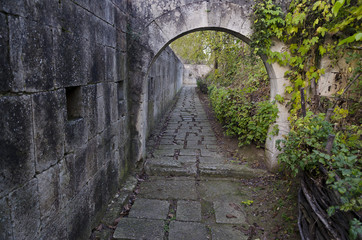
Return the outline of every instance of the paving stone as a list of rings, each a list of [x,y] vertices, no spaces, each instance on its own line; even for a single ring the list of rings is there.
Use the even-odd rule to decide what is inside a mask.
[[[208,178],[208,179],[200,181],[198,186],[198,190],[201,198],[206,200],[209,201],[233,201],[238,202],[243,200],[242,195],[246,194],[247,196],[250,192],[244,192],[250,189],[246,189],[242,188],[239,182],[230,180],[213,180]]]
[[[172,221],[170,224],[169,240],[199,240],[208,239],[206,227],[203,224],[194,222],[186,222]]]
[[[164,235],[164,220],[137,219],[133,218],[121,218],[114,233],[113,238],[116,239],[132,239],[137,240],[141,239],[156,240],[162,240]]]
[[[166,160],[162,158],[155,158],[153,159],[148,159],[144,167],[145,170],[148,175],[167,176],[196,176],[197,173],[196,160],[193,162],[182,162],[174,160],[170,161]]]
[[[196,156],[195,154],[192,156],[178,156],[178,160],[177,161],[181,163],[195,163],[196,161]]]
[[[213,202],[213,205],[215,212],[216,223],[240,224],[244,224],[246,222],[246,218],[245,214],[241,209],[241,208],[236,209],[235,206],[237,206],[236,203],[227,201],[216,201],[218,202]]]
[[[134,218],[138,218],[157,219],[166,219],[168,214],[169,208],[170,205],[168,201],[151,199],[137,199],[133,205],[129,213],[129,217]]]
[[[194,180],[186,180],[184,179],[180,180],[174,179],[160,179],[152,180],[145,182],[141,183],[139,197],[147,198],[160,199],[177,199],[196,200],[197,196],[195,182]]]
[[[194,149],[181,149],[180,152],[180,154],[178,155],[183,156],[195,156],[196,154],[196,150]]]
[[[157,156],[174,156],[174,151],[175,153],[174,149],[157,149],[154,151],[154,155]]]
[[[220,164],[224,164],[225,162],[225,160],[219,156],[220,157],[211,157],[213,156],[207,157],[201,157],[200,155],[199,160],[201,164],[205,164],[206,165],[211,163],[212,164],[216,164],[214,163]]]
[[[201,206],[200,202],[194,201],[187,201],[181,200],[177,202],[176,220],[187,221],[201,221]]]
[[[239,230],[235,229],[232,225],[227,225],[221,224],[223,225],[217,224],[219,225],[211,226],[212,238],[212,240],[246,240],[249,238]]]
[[[221,177],[240,178],[244,178],[248,179],[252,178],[265,176],[268,175],[267,171],[259,169],[253,169],[246,166],[234,164],[214,163],[200,163],[199,165],[200,175],[204,176],[215,177]]]

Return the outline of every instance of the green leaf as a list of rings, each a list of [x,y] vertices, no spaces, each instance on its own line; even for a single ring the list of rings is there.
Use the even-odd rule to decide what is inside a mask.
[[[338,44],[338,46],[345,44],[346,44],[356,41],[360,41],[362,37],[362,33],[360,32],[358,33],[356,33],[353,35],[340,41]]]
[[[327,51],[321,44],[319,47],[319,52],[322,57],[326,52]]]
[[[333,16],[337,16],[340,8],[344,5],[345,1],[346,0],[338,0],[338,2],[337,0],[332,8],[332,13],[335,15]]]

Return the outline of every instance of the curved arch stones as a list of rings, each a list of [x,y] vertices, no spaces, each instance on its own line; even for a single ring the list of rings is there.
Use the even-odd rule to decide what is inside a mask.
[[[133,60],[137,62],[138,68],[131,66],[130,76],[132,80],[130,83],[130,89],[136,97],[133,98],[132,108],[134,135],[133,143],[137,160],[143,158],[145,154],[145,146],[147,126],[147,73],[150,67],[162,50],[167,47],[169,43],[181,36],[194,31],[203,30],[214,30],[227,32],[234,35],[244,41],[249,42],[249,37],[252,33],[250,16],[252,12],[252,3],[248,1],[221,2],[184,0],[150,1],[152,3],[144,3],[149,1],[136,0],[133,4],[137,10],[142,12],[146,23],[139,29],[140,35],[131,44],[130,51],[137,52],[137,59]],[[266,144],[267,167],[271,170],[277,169],[277,156],[278,152],[275,146],[275,140],[279,138],[289,131],[288,119],[288,113],[284,106],[278,104],[279,112],[279,116],[276,123],[279,127],[279,136],[273,136],[269,134]],[[288,69],[277,64],[267,64],[265,57],[262,57],[270,78],[271,86],[271,99],[273,99],[277,93],[283,97],[285,86],[288,82],[284,77],[284,73]],[[283,51],[283,45],[280,43],[275,43],[273,48],[277,51]]]

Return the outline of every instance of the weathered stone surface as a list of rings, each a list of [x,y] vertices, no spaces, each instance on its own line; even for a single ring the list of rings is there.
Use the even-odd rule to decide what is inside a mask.
[[[36,166],[36,170],[40,172],[54,164],[64,156],[64,130],[65,108],[65,94],[64,90],[57,90],[59,91],[54,91],[36,94],[33,96],[34,118],[34,130]]]
[[[56,166],[45,171],[38,175],[37,174],[39,194],[40,206],[40,210],[42,222],[48,222],[48,218],[55,214],[59,209],[59,188],[58,190],[59,184],[59,168],[56,164]]]
[[[13,77],[11,69],[10,57],[9,34],[7,19],[6,15],[2,13],[0,13],[0,52],[2,53],[0,57],[0,92],[4,92],[9,91],[16,82],[13,81]]]
[[[89,186],[85,186],[85,187],[81,189],[75,197],[71,200],[66,209],[67,221],[67,225],[68,239],[72,239],[83,238],[82,236],[88,236],[91,230],[91,222],[92,220],[91,215],[91,211],[89,201],[90,191]]]
[[[73,119],[75,120],[66,121],[65,124],[65,152],[69,153],[70,152],[74,152],[76,149],[81,147],[86,144],[86,143],[88,139],[88,132],[86,126],[86,122],[84,118]]]
[[[114,239],[147,239],[162,240],[164,235],[164,220],[152,220],[142,219],[126,218],[122,218],[119,222],[113,236]]]
[[[35,179],[29,182],[22,187],[16,190],[10,194],[9,199],[12,214],[13,230],[13,235],[14,239],[37,239],[37,233],[39,229],[40,225],[39,199],[38,187],[37,184],[39,180]]]
[[[168,214],[169,208],[170,205],[168,201],[151,199],[137,199],[137,200],[132,207],[131,212],[130,210],[129,217],[132,218],[137,218],[156,219],[166,219]]]
[[[199,240],[208,239],[206,227],[203,224],[194,222],[187,222],[171,221],[170,226],[169,239],[172,240],[184,239],[193,240]]]
[[[147,174],[152,175],[156,175],[160,176],[164,175],[173,176],[196,176],[197,171],[196,164],[196,159],[193,161],[187,161],[189,160],[182,161],[173,159],[173,157],[162,157],[164,158],[160,158],[148,159],[145,165],[145,170]]]
[[[224,225],[215,225],[211,226],[212,238],[214,240],[226,240],[224,239],[233,240],[246,240],[249,238],[239,230],[234,228],[230,225],[226,225],[222,224]]]
[[[215,216],[217,224],[218,223],[241,224],[245,223],[246,219],[245,213],[241,210],[241,206],[240,208],[236,203],[228,201],[217,201],[213,203],[213,204],[215,212]]]
[[[158,179],[152,180],[142,183],[139,196],[144,198],[163,199],[181,199],[196,200],[197,198],[196,189],[194,180],[188,180],[175,178],[173,179]]]
[[[11,216],[9,202],[8,204],[7,198],[0,198],[0,239],[12,239],[12,229]]]
[[[181,200],[177,202],[176,220],[192,222],[190,221],[201,221],[201,206],[200,202],[194,201],[187,201]]]
[[[0,197],[22,183],[23,184],[34,176],[35,172],[33,133],[32,128],[33,128],[31,106],[31,98],[27,96],[15,97],[9,97],[0,97],[0,114],[1,118],[0,125],[0,157]]]
[[[52,33],[54,30],[48,27],[40,26],[34,22],[20,17],[9,16],[10,42],[10,51],[11,67],[13,71],[14,77],[13,91],[31,91],[48,90],[54,87],[53,77],[54,75],[54,61],[52,49],[53,47],[53,37]]]
[[[209,162],[211,163],[200,163],[199,168],[200,166],[200,174],[203,176],[225,177],[246,178],[250,178],[259,177],[267,175],[267,172],[263,170],[259,169],[253,169],[245,166],[234,164],[215,163]]]

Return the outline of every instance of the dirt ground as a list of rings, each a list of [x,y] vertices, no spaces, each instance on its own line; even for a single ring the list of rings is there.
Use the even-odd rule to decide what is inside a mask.
[[[297,180],[292,181],[286,178],[281,174],[271,174],[271,176],[249,180],[241,180],[240,183],[243,188],[249,188],[248,201],[243,202],[243,207],[247,214],[247,220],[248,224],[238,229],[248,235],[250,240],[288,239],[298,240],[300,237],[297,225],[298,214],[297,207],[297,193],[299,188]],[[245,164],[253,168],[257,168],[266,169],[265,163],[264,150],[253,146],[247,146],[242,148],[238,147],[238,141],[236,137],[225,136],[223,127],[217,120],[214,115],[207,95],[196,90],[203,105],[216,136],[219,145],[229,159],[240,164]]]

